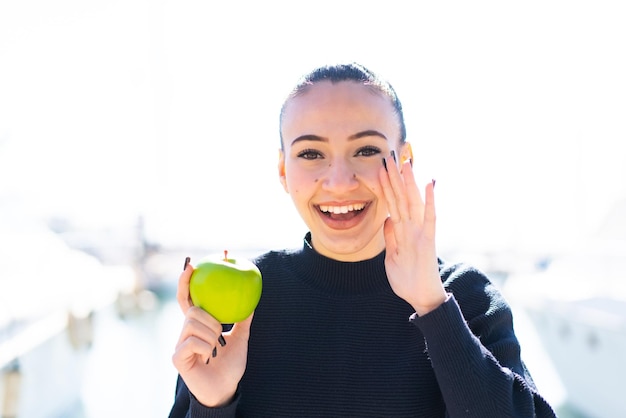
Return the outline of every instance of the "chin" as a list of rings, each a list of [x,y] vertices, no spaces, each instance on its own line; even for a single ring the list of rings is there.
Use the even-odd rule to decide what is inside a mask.
[[[330,237],[326,234],[318,235],[321,239],[313,240],[323,248],[319,249],[314,246],[318,252],[322,253],[322,250],[328,256],[344,261],[354,261],[372,258],[379,254],[385,248],[382,232],[379,239],[378,234],[374,234],[369,240],[364,238],[364,232],[359,232],[352,236],[345,236],[348,234],[340,234],[344,237]]]

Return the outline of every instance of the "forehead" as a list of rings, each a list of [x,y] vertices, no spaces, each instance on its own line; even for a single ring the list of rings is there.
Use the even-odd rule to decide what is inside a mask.
[[[324,135],[334,133],[344,130],[348,135],[355,133],[350,131],[373,129],[383,131],[388,138],[399,138],[399,125],[398,118],[390,98],[375,88],[351,81],[345,81],[334,83],[327,81],[322,81],[307,87],[304,91],[289,99],[285,106],[282,121],[282,128],[284,139],[288,141],[289,137],[304,134],[313,134]]]

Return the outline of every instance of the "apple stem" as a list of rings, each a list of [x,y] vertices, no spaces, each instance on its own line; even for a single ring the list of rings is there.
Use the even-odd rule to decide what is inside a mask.
[[[228,256],[228,251],[226,250],[224,250],[224,261],[228,261],[228,257],[227,254]]]

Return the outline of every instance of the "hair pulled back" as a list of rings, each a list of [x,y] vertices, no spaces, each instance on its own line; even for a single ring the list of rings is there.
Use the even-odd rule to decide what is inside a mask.
[[[376,92],[381,94],[389,98],[398,119],[400,134],[399,142],[404,143],[406,139],[406,129],[402,107],[401,103],[392,85],[365,67],[357,63],[349,63],[347,64],[336,64],[319,67],[310,72],[302,77],[287,97],[281,108],[279,125],[279,129],[282,149],[283,144],[282,131],[282,123],[286,107],[290,100],[306,92],[311,86],[322,81],[329,81],[334,84],[347,81],[355,82],[371,88]]]

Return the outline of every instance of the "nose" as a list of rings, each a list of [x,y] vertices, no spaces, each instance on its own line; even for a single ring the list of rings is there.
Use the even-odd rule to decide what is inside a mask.
[[[331,191],[335,193],[342,193],[351,191],[357,188],[359,183],[357,179],[356,172],[350,165],[350,164],[342,159],[335,159],[330,162],[327,171],[323,184],[323,188],[328,191]]]

